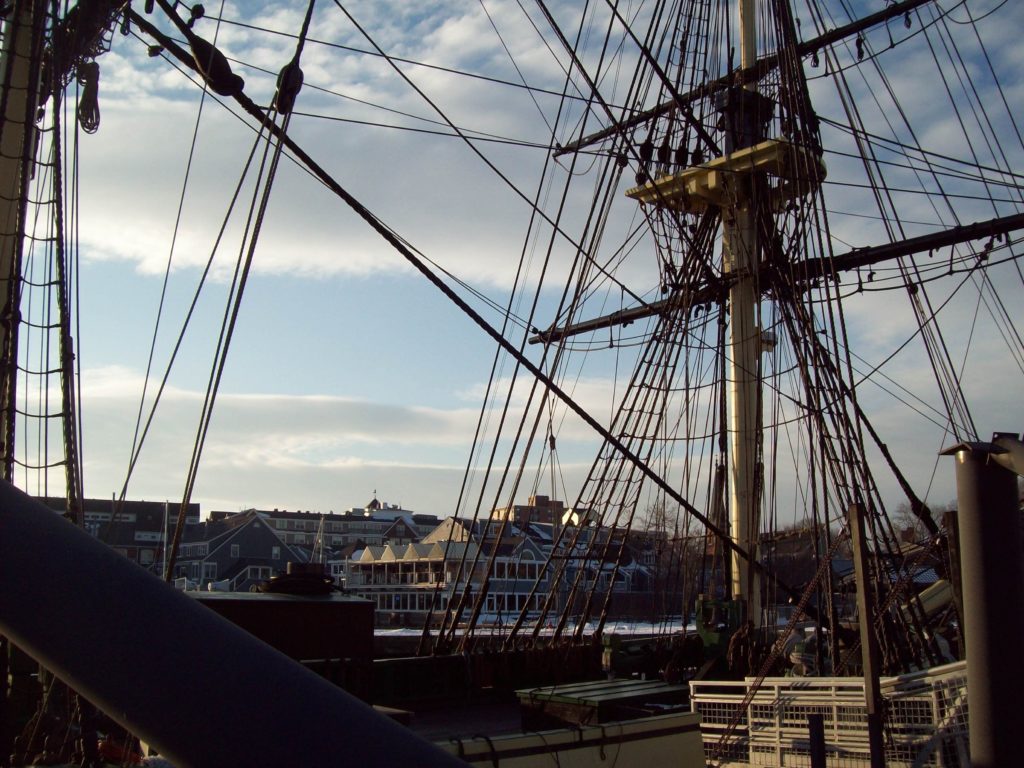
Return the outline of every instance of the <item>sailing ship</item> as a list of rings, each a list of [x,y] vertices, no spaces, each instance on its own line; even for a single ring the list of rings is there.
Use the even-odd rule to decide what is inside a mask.
[[[736,632],[760,633],[767,641],[753,668],[755,685],[777,666],[795,623],[807,621],[816,637],[815,666],[835,674],[893,675],[937,666],[947,657],[944,642],[963,653],[952,518],[936,519],[932,481],[947,472],[938,454],[1020,414],[1010,378],[1024,371],[1020,330],[1012,311],[1023,290],[1019,262],[1024,148],[1006,68],[1022,12],[1006,1],[791,2],[758,0],[558,6],[539,1],[516,18],[535,38],[505,43],[510,60],[543,50],[562,81],[558,88],[475,72],[491,85],[554,101],[553,110],[537,105],[544,132],[502,137],[448,114],[347,3],[328,11],[365,38],[360,54],[379,58],[432,109],[432,130],[460,143],[522,210],[526,231],[513,287],[503,302],[485,297],[366,205],[293,126],[297,106],[318,83],[303,76],[303,64],[334,44],[312,1],[299,9],[287,56],[272,73],[226,55],[216,42],[220,29],[258,28],[242,19],[158,0],[140,9],[107,0],[56,12],[46,3],[14,2],[5,19],[2,274],[4,294],[2,415],[6,479],[34,491],[55,468],[66,476],[69,518],[80,521],[82,435],[73,346],[74,160],[77,133],[99,127],[98,73],[109,48],[136,44],[181,70],[215,101],[233,110],[253,152],[243,160],[252,196],[183,491],[182,510],[189,504],[258,242],[270,224],[270,189],[284,159],[297,165],[492,341],[496,352],[462,489],[452,513],[488,524],[493,546],[476,548],[463,567],[492,574],[502,540],[515,534],[511,522],[488,515],[544,482],[558,483],[572,436],[585,428],[598,442],[571,505],[577,517],[555,528],[544,579],[569,586],[568,600],[534,592],[497,639],[477,633],[488,590],[440,594],[421,648],[425,654],[593,645],[611,613],[617,562],[649,509],[672,533],[680,557],[699,557],[707,579],[675,601],[722,650]],[[864,646],[877,646],[878,670],[861,665],[856,634],[844,633],[833,559],[863,535],[861,624],[874,609]],[[763,547],[766,533],[791,524],[813,530],[813,578],[788,585]],[[901,556],[897,510],[923,533],[920,553],[950,587],[938,610],[912,588],[922,560]],[[532,188],[523,185],[521,165],[488,148],[499,142],[530,149],[538,159]],[[502,42],[512,15],[491,16],[486,2],[480,10]],[[587,561],[611,564],[610,580],[595,579]],[[608,381],[599,407],[583,385]],[[136,438],[145,437],[153,417],[141,406]],[[143,453],[136,439],[128,476]]]

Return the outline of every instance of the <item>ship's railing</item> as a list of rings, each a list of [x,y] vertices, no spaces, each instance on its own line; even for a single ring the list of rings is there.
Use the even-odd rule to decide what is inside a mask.
[[[704,746],[708,758],[718,752],[717,765],[784,766],[810,766],[808,715],[819,714],[824,720],[827,765],[839,768],[870,765],[863,679],[857,678],[820,678],[778,677],[765,679],[744,711],[740,710],[754,677],[741,682],[703,681],[691,683],[691,710],[701,714]],[[968,765],[968,745],[966,667],[963,661],[927,670],[879,680],[885,704],[886,758],[887,766],[933,766],[937,768],[957,768]]]

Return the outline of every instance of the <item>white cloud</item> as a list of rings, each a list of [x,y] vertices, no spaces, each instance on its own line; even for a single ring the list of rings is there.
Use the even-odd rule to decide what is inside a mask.
[[[438,129],[439,116],[382,58],[339,49],[372,47],[335,6],[318,4],[302,64],[307,79],[298,110],[291,126],[291,135],[347,189],[426,255],[503,304],[524,251],[530,266],[520,281],[533,285],[544,267],[552,284],[567,274],[576,252],[563,238],[555,238],[546,263],[550,226],[542,223],[524,244],[530,209],[462,141],[325,119],[376,121],[405,127]],[[271,394],[276,371],[252,367],[271,384],[254,379],[224,392],[219,400],[196,493],[206,503],[341,507],[364,501],[373,488],[399,488],[404,503],[429,512],[453,503],[484,391],[457,348],[448,391],[458,393],[447,404],[417,405],[415,393],[398,405],[386,397],[346,396],[345,379],[369,367],[366,360],[343,360],[329,384],[310,377],[304,395]],[[128,263],[145,275],[162,274],[172,238],[176,237],[174,268],[193,276],[208,258],[255,135],[251,128],[210,101],[204,106],[179,228],[173,230],[195,126],[198,91],[135,41],[116,38],[115,50],[101,58],[101,132],[81,140],[79,232],[83,257],[96,263]],[[378,290],[374,277],[409,273],[409,265],[344,204],[290,162],[281,163],[253,267],[260,279],[295,278],[313,285],[343,275],[329,301],[341,305],[357,291]],[[450,1],[429,4],[373,1],[346,3],[388,54],[517,81],[517,75],[479,4]],[[538,94],[538,108],[524,91],[404,63],[398,65],[458,126],[544,144],[557,108],[556,99]],[[86,482],[96,496],[120,486],[140,390],[138,352],[126,352],[121,368],[87,369],[84,396]],[[202,396],[190,385],[170,389],[139,469],[135,487],[147,497],[177,492],[188,461]],[[927,53],[906,60],[897,49],[878,58],[902,104],[923,117],[918,138],[933,151],[966,158],[968,146],[942,101],[917,82]],[[875,364],[915,328],[903,293],[866,294],[848,303],[845,318],[858,352]],[[228,24],[221,26],[218,44],[239,60],[248,95],[265,105],[273,92],[275,73],[294,51],[295,39]],[[487,2],[487,8],[528,81],[559,89],[567,57],[536,17],[554,53],[544,46],[516,3]],[[1020,421],[990,327],[975,334],[965,387],[994,405],[978,413],[979,430],[988,422]],[[636,350],[600,355],[597,369],[581,369],[570,356],[565,387],[588,411],[607,421]],[[881,417],[886,440],[908,454],[923,444],[931,457],[942,437],[864,385],[863,396]],[[870,194],[841,186],[865,182],[860,162],[829,156],[828,206],[836,211],[876,215]],[[544,151],[479,142],[480,151],[530,197],[544,163]],[[595,442],[592,431],[559,405],[553,409],[566,476],[578,483]],[[298,29],[305,5],[229,3],[223,15],[292,34]],[[590,200],[599,191],[585,174],[591,159],[581,158],[560,226],[575,238],[586,228]],[[835,251],[887,238],[880,221],[836,215],[829,222]],[[939,402],[924,356],[907,351],[884,369],[930,403]],[[233,266],[253,189],[248,181],[214,266],[214,279],[224,282]],[[656,257],[648,240],[616,272],[627,286],[642,293],[656,286]],[[957,301],[940,315],[956,365],[961,365],[974,307]],[[867,62],[847,74],[854,95],[880,99],[863,113],[870,121],[894,110]],[[591,255],[602,264],[620,243],[639,213],[628,201],[604,223],[607,234]],[[1019,66],[1024,60],[1013,24],[992,25],[991,51]],[[272,343],[301,345],[301,322],[310,316],[334,318],[327,312],[297,305]],[[635,303],[617,285],[592,296],[581,316],[588,317]],[[622,68],[606,67],[601,84],[616,98],[623,97],[635,51],[627,43]],[[908,221],[935,222],[939,217],[921,197],[897,193],[895,201]],[[463,334],[438,318],[436,366],[449,365],[446,350],[463,346]],[[565,159],[542,194],[546,211],[557,212],[570,160]],[[396,326],[389,343],[402,346],[401,317],[384,298],[370,324]],[[811,85],[820,115],[842,116],[839,99],[818,80]],[[509,419],[522,419],[529,381],[522,379],[513,391]],[[596,37],[580,45],[589,69],[596,73]],[[913,182],[911,173],[889,167],[886,177],[899,186]],[[564,141],[581,108],[574,104],[558,130]],[[1018,103],[1023,85],[1017,77],[1005,90],[1010,104]],[[926,486],[932,458],[911,459]],[[545,303],[532,324],[546,328],[554,311]],[[960,208],[967,220],[994,215],[973,205]],[[608,26],[606,7],[590,20],[595,30]],[[560,19],[578,11],[574,3],[553,6]],[[207,18],[196,29],[211,40],[216,22]],[[1010,286],[1004,299],[1013,306],[1021,291]],[[499,392],[509,385],[507,365],[499,374]],[[992,88],[981,91],[988,104],[998,103]],[[872,46],[885,47],[881,31],[872,34]],[[309,355],[336,354],[324,344]],[[492,430],[502,400],[489,413]],[[927,290],[940,302],[943,288]]]

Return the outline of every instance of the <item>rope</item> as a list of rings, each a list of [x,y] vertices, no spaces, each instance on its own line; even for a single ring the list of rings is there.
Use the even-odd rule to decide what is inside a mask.
[[[77,111],[79,124],[87,134],[93,134],[98,130],[100,123],[100,110],[98,100],[98,92],[100,73],[99,64],[93,60],[78,65],[76,79],[82,88]]]

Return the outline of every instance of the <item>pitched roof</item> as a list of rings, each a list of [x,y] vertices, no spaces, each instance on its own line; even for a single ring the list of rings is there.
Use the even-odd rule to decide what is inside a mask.
[[[398,518],[381,534],[386,538],[399,539],[418,538],[418,534],[408,523],[405,518]]]

